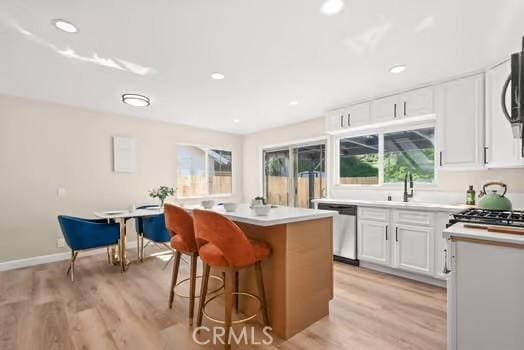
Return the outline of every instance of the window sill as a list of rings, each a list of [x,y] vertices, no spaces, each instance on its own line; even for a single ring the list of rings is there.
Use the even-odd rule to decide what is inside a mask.
[[[347,184],[335,184],[334,188],[338,189],[351,190],[375,190],[379,191],[398,190],[403,190],[404,186],[402,182],[397,184],[385,184],[369,185]],[[426,183],[414,183],[414,190],[438,190],[439,188],[438,183],[430,183],[432,184]]]

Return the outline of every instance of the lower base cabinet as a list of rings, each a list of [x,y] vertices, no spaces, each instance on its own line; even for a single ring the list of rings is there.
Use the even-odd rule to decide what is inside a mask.
[[[386,223],[368,220],[358,220],[358,243],[359,259],[368,261],[379,264],[386,265],[390,265],[390,247],[389,242],[390,240],[389,225]]]
[[[434,237],[433,227],[422,227],[403,225],[395,225],[395,238],[394,243],[396,260],[394,266],[400,269],[427,275],[433,275],[434,269],[433,267],[434,263],[433,254],[434,256],[434,245],[433,243]]]
[[[445,280],[446,276],[443,272],[445,258],[447,250],[447,243],[442,234],[448,221],[449,214],[415,210],[373,208],[368,207],[360,207],[358,213],[358,228],[357,232],[358,242],[358,256],[360,260],[393,268]]]

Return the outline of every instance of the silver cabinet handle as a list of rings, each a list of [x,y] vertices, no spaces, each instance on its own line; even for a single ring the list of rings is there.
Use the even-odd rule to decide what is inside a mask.
[[[388,225],[386,225],[385,228],[385,237],[387,241],[388,239]]]
[[[395,227],[395,241],[398,242],[399,241],[398,238],[398,227]]]
[[[347,123],[349,128],[351,125],[351,113],[348,113],[348,122]]]
[[[340,127],[343,128],[344,126],[344,115],[341,115],[340,118]]]
[[[403,115],[406,116],[407,116],[407,101],[404,101],[403,106]]]
[[[397,105],[395,102],[394,107],[394,118],[398,117],[397,116]]]
[[[445,249],[443,250],[444,256],[445,263],[444,261],[443,275],[444,274],[449,274],[451,272],[448,267],[448,253],[447,249]]]

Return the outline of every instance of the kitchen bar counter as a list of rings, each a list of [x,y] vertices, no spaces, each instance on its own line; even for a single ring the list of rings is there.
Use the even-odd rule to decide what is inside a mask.
[[[267,242],[272,248],[271,256],[262,262],[263,274],[270,319],[273,333],[283,339],[288,339],[329,314],[329,303],[333,296],[333,216],[338,215],[338,212],[319,210],[283,207],[272,208],[268,216],[256,216],[247,204],[241,204],[236,212],[226,213],[221,205],[211,209],[233,220],[246,234],[249,238]],[[254,269],[248,268],[240,272],[240,290],[257,292]],[[258,304],[249,299],[240,298],[240,311],[247,315],[257,311]],[[200,207],[192,206],[185,206],[189,212]],[[256,321],[263,322],[259,315]]]
[[[311,220],[332,217],[339,214],[337,212],[333,211],[299,208],[280,206],[271,209],[270,213],[266,216],[256,216],[253,210],[249,208],[249,204],[239,204],[237,210],[233,212],[226,212],[222,206],[215,206],[212,210],[221,214],[236,222],[238,222],[260,226],[271,226]],[[202,206],[197,205],[183,207],[190,213],[193,209],[202,209]]]
[[[321,199],[315,199],[311,202],[318,203],[343,204],[361,206],[391,208],[401,209],[424,210],[434,211],[457,212],[468,208],[469,206],[465,205],[443,204],[435,203],[419,202],[409,201],[411,202],[390,201],[370,200],[348,199],[325,198]]]

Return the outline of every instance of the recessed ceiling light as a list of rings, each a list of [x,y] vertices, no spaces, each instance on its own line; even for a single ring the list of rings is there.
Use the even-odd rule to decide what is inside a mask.
[[[326,0],[322,5],[320,9],[320,10],[324,15],[329,16],[334,15],[339,13],[343,10],[344,6],[344,4],[343,0]]]
[[[221,80],[225,78],[225,76],[221,73],[216,72],[211,74],[211,78],[215,80]]]
[[[289,102],[289,105],[292,106],[298,105],[298,101],[293,101]]]
[[[138,94],[123,94],[122,97],[122,102],[129,105],[136,107],[142,107],[149,106],[150,104],[150,100],[148,97]]]
[[[238,119],[234,119],[233,121],[234,123],[238,123],[241,121]]]
[[[55,27],[65,32],[71,33],[75,33],[79,30],[78,29],[76,26],[69,22],[65,20],[61,19],[56,19],[51,22],[53,23]]]
[[[402,65],[398,65],[393,67],[390,69],[390,72],[396,74],[404,72],[406,68],[406,66]]]

